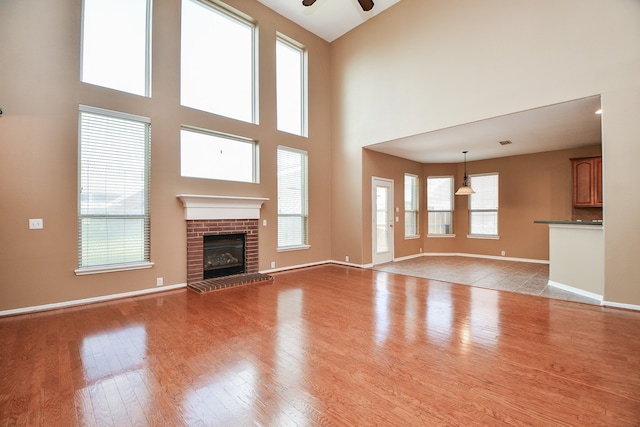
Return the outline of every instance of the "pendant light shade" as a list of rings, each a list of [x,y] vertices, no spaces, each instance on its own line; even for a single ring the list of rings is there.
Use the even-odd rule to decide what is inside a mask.
[[[461,187],[455,192],[455,195],[468,195],[475,194],[475,192],[468,184],[468,180],[466,166],[466,153],[469,151],[463,151],[464,157],[464,174],[463,183]]]

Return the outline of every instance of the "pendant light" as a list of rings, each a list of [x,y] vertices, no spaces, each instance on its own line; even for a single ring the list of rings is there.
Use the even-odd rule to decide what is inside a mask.
[[[466,163],[466,155],[468,151],[463,151],[464,157],[464,174],[463,183],[461,187],[455,192],[455,195],[468,195],[475,194],[475,192],[468,184],[467,178]]]

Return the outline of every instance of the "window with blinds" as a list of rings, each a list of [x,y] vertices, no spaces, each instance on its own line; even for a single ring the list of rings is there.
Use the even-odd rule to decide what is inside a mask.
[[[405,214],[405,237],[418,237],[419,202],[418,199],[419,195],[418,188],[418,176],[410,174],[404,174],[404,192]]]
[[[79,227],[78,242],[79,268],[77,273],[92,269],[126,268],[149,263],[149,226],[150,220],[149,205],[150,125],[148,118],[89,107],[81,106],[79,116]]]
[[[448,235],[453,233],[453,226],[452,222],[454,205],[453,192],[454,178],[451,176],[432,176],[427,178],[427,187],[428,235]]]
[[[276,85],[277,95],[276,99],[277,115],[277,129],[282,131],[301,136],[305,136],[306,130],[306,60],[304,48],[297,43],[282,36],[278,36],[276,40]]]
[[[470,235],[483,236],[498,236],[498,216],[499,184],[498,173],[490,173],[492,174],[470,175],[469,177],[471,186],[476,193],[469,196],[470,231]]]
[[[182,0],[181,49],[181,105],[251,123],[256,123],[255,104],[256,83],[255,74],[255,25],[250,21],[212,2],[196,0]]]
[[[83,0],[82,36],[82,56],[81,81],[143,96],[150,96],[151,0]]]
[[[277,180],[278,202],[278,250],[303,248],[308,247],[308,210],[307,197],[308,193],[307,176],[307,152],[280,146],[277,151]]]

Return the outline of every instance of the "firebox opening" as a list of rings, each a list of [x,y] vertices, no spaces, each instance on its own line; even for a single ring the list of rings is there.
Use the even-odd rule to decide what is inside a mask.
[[[222,235],[205,235],[203,238],[203,259],[204,279],[207,279],[245,273],[245,234],[226,234]]]

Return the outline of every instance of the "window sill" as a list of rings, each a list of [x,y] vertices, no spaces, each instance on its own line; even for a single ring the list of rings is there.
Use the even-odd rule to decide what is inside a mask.
[[[420,237],[420,235],[405,235],[405,240],[419,239]]]
[[[277,252],[285,252],[290,251],[301,250],[310,249],[311,246],[309,245],[297,245],[299,246],[295,246],[283,247],[277,248]]]
[[[454,238],[457,236],[454,234],[429,234],[428,233],[427,238]]]
[[[478,239],[497,240],[501,239],[499,235],[473,235],[469,234],[471,235],[467,235],[467,238]]]
[[[115,264],[106,266],[81,268],[74,270],[74,271],[77,276],[115,272],[124,271],[134,270],[145,269],[153,267],[154,263],[152,262],[139,262],[141,263],[121,264]]]

